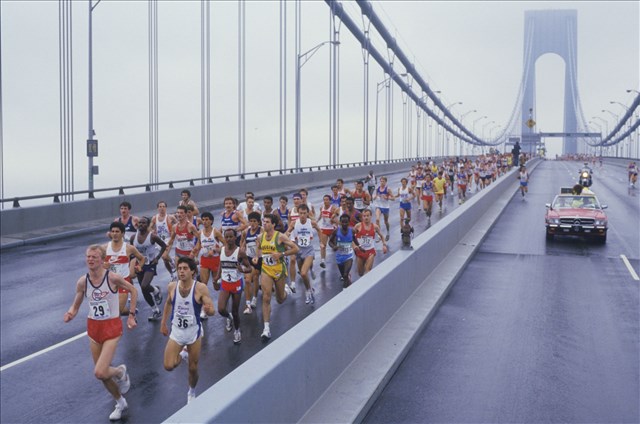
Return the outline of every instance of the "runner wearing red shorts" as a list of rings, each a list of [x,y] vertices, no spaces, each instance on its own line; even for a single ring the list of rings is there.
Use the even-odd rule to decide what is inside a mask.
[[[320,250],[321,258],[320,267],[324,269],[326,266],[325,259],[326,261],[326,249],[329,238],[335,229],[337,225],[338,207],[332,203],[332,199],[330,195],[323,195],[323,204],[320,209],[320,218],[317,225],[320,227]]]
[[[119,420],[128,406],[123,395],[129,390],[130,382],[125,364],[115,367],[111,366],[119,340],[122,335],[122,322],[120,318],[117,290],[121,289],[131,294],[131,307],[134,311],[137,301],[137,291],[132,284],[126,281],[119,275],[104,269],[103,265],[106,259],[106,251],[103,246],[97,245],[88,246],[86,253],[87,274],[77,280],[74,300],[70,308],[64,315],[63,319],[65,323],[71,321],[77,314],[84,297],[88,298],[90,307],[87,325],[91,351],[95,366],[94,371],[95,377],[101,380],[107,390],[116,400],[115,410],[109,415],[110,420]],[[127,326],[130,330],[136,327],[135,313],[130,312],[127,321]]]
[[[370,209],[365,209],[362,214],[362,221],[354,226],[354,236],[357,240],[358,247],[354,251],[356,255],[357,269],[359,275],[362,276],[372,269],[374,258],[376,254],[375,245],[375,235],[378,234],[383,245],[383,253],[387,254],[387,245],[378,225],[372,223],[372,214]]]
[[[133,255],[138,261],[137,269],[133,269],[138,272],[145,263],[145,257],[132,245],[124,242],[125,226],[122,222],[111,222],[109,229],[110,242],[103,246],[105,250],[105,262],[108,266],[110,271],[123,277],[127,282],[131,283],[132,279],[130,264],[130,259]],[[126,289],[119,289],[119,310],[122,315],[127,315],[131,310],[136,311],[126,306],[129,293]]]
[[[430,220],[432,211],[433,201],[434,187],[432,179],[431,173],[427,173],[423,181],[422,186],[422,194],[421,198],[423,203],[423,209],[428,219],[428,224],[430,224]]]

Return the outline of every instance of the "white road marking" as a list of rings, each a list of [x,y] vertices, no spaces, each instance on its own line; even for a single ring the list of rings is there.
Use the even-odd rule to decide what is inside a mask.
[[[637,281],[640,280],[640,278],[633,268],[632,267],[629,261],[625,255],[623,254],[620,255],[620,256],[625,264],[633,279]]]
[[[51,346],[42,350],[32,354],[0,367],[0,372],[1,372],[12,367],[41,355],[62,346],[72,342],[81,338],[87,335],[86,331],[82,333],[61,342]]]

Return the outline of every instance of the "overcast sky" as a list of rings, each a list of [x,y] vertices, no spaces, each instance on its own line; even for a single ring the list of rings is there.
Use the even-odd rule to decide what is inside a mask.
[[[498,132],[497,125],[505,124],[514,108],[523,70],[524,13],[528,10],[571,9],[578,10],[578,85],[586,119],[598,116],[614,125],[614,118],[602,108],[620,115],[624,109],[610,100],[629,105],[633,97],[626,89],[639,90],[639,2],[445,2],[373,2],[373,6],[434,90],[440,90],[445,103],[463,102],[452,109],[459,115],[475,109],[463,122],[470,127],[477,118],[488,116],[476,125],[476,133]],[[55,192],[60,190],[60,135],[58,37],[58,1],[30,2],[5,0],[0,3],[3,127],[3,184],[5,197]],[[148,181],[148,2],[103,0],[94,11],[94,127],[100,142],[99,175],[95,177],[95,188],[144,183]],[[160,2],[159,7],[159,181],[200,177],[200,2]],[[279,143],[279,2],[247,2],[246,6],[246,113],[247,171],[278,168]],[[237,90],[237,2],[212,2],[212,175],[238,171]],[[302,69],[302,166],[321,165],[329,162],[329,47],[324,45]],[[346,27],[342,26],[340,50],[340,158],[342,162],[361,161],[363,137],[363,61],[360,47]],[[75,189],[86,189],[87,88],[88,2],[73,1],[73,37]],[[562,131],[564,63],[558,55],[544,55],[536,63],[537,130]],[[303,3],[302,51],[329,39],[329,7],[322,1]],[[294,162],[294,5],[288,3],[288,166]],[[376,84],[385,77],[373,60],[370,71],[370,160],[373,154]],[[402,102],[396,89],[394,151],[397,158],[402,151]],[[355,2],[342,3],[356,23],[363,22]],[[559,152],[560,140],[548,143],[551,154]],[[372,35],[380,50],[380,36]],[[380,128],[379,143],[384,139]]]

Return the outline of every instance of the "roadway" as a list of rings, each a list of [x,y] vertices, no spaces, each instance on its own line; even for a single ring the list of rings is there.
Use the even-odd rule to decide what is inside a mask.
[[[65,422],[105,422],[113,407],[113,401],[93,375],[85,322],[86,304],[74,320],[65,325],[61,319],[73,299],[75,280],[85,272],[84,253],[87,245],[105,242],[104,230],[90,234],[6,250],[0,255],[1,269],[0,295],[1,303],[1,364],[0,421],[16,423]],[[159,333],[159,323],[147,323],[149,308],[139,295],[140,312],[138,328],[124,333],[113,364],[127,363],[133,387],[126,396],[129,406],[128,419],[133,422],[160,422],[186,404],[187,381],[186,367],[181,366],[172,373],[166,372],[161,365],[166,338]],[[232,343],[232,333],[224,332],[224,320],[217,315],[206,321],[200,364],[200,379],[197,389],[201,393],[267,345],[259,341],[262,328],[261,311],[258,307],[257,313],[250,316],[242,315],[242,342],[238,347]],[[318,265],[320,252],[316,252],[316,305],[310,306],[304,304],[304,293],[301,289],[282,305],[273,302],[272,335],[275,339],[342,291],[332,253],[328,254],[327,270],[322,272]],[[391,253],[400,247],[397,205],[391,212],[392,237],[389,243]],[[311,190],[310,199],[314,205],[319,205],[328,188]],[[168,276],[164,267],[159,266],[159,274],[154,281],[166,291]],[[425,214],[418,214],[413,224],[416,232],[427,230]],[[453,197],[448,196],[445,212],[459,206]],[[390,175],[390,187],[398,187],[400,176]],[[440,216],[435,213],[431,222],[436,223]],[[380,250],[376,261],[385,260]],[[357,282],[355,266],[351,274]]]
[[[518,194],[514,197],[430,322],[425,328],[363,421],[370,423],[410,422],[530,422],[605,423],[640,422],[639,360],[640,356],[639,286],[620,256],[625,255],[635,270],[640,269],[640,222],[638,189],[630,189],[626,182],[626,169],[609,165],[595,171],[593,189],[601,202],[608,205],[609,233],[606,245],[599,245],[576,238],[557,238],[549,243],[545,241],[544,222],[545,204],[550,202],[560,186],[570,186],[576,180],[579,163],[547,161],[536,167],[525,201]]]

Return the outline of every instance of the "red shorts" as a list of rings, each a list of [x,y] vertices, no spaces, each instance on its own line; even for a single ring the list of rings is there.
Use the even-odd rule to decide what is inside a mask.
[[[420,198],[423,198],[421,199],[428,202],[432,202],[433,200],[433,196],[431,195],[424,195]]]
[[[321,228],[322,235],[323,234],[329,236],[333,233],[334,229],[329,229]]]
[[[206,268],[210,270],[215,273],[218,270],[220,262],[220,256],[202,256],[200,259],[200,264],[201,268]]]
[[[242,292],[244,280],[240,278],[240,280],[233,282],[229,282],[222,280],[221,281],[221,289],[227,292],[232,293],[238,293]]]
[[[462,191],[466,190],[466,184],[458,184],[459,189],[464,190]]]
[[[365,252],[362,251],[358,248],[357,247],[354,251],[357,257],[367,260],[370,256],[375,256],[376,254],[376,250],[374,249],[363,251]]]
[[[108,340],[120,337],[123,333],[123,327],[121,317],[105,320],[96,320],[88,318],[87,321],[87,329],[88,337],[95,342],[101,344]]]
[[[128,291],[122,288],[118,288],[118,293],[129,293]],[[130,283],[132,283],[131,280],[132,279],[128,276],[129,277],[124,277],[124,280]]]

